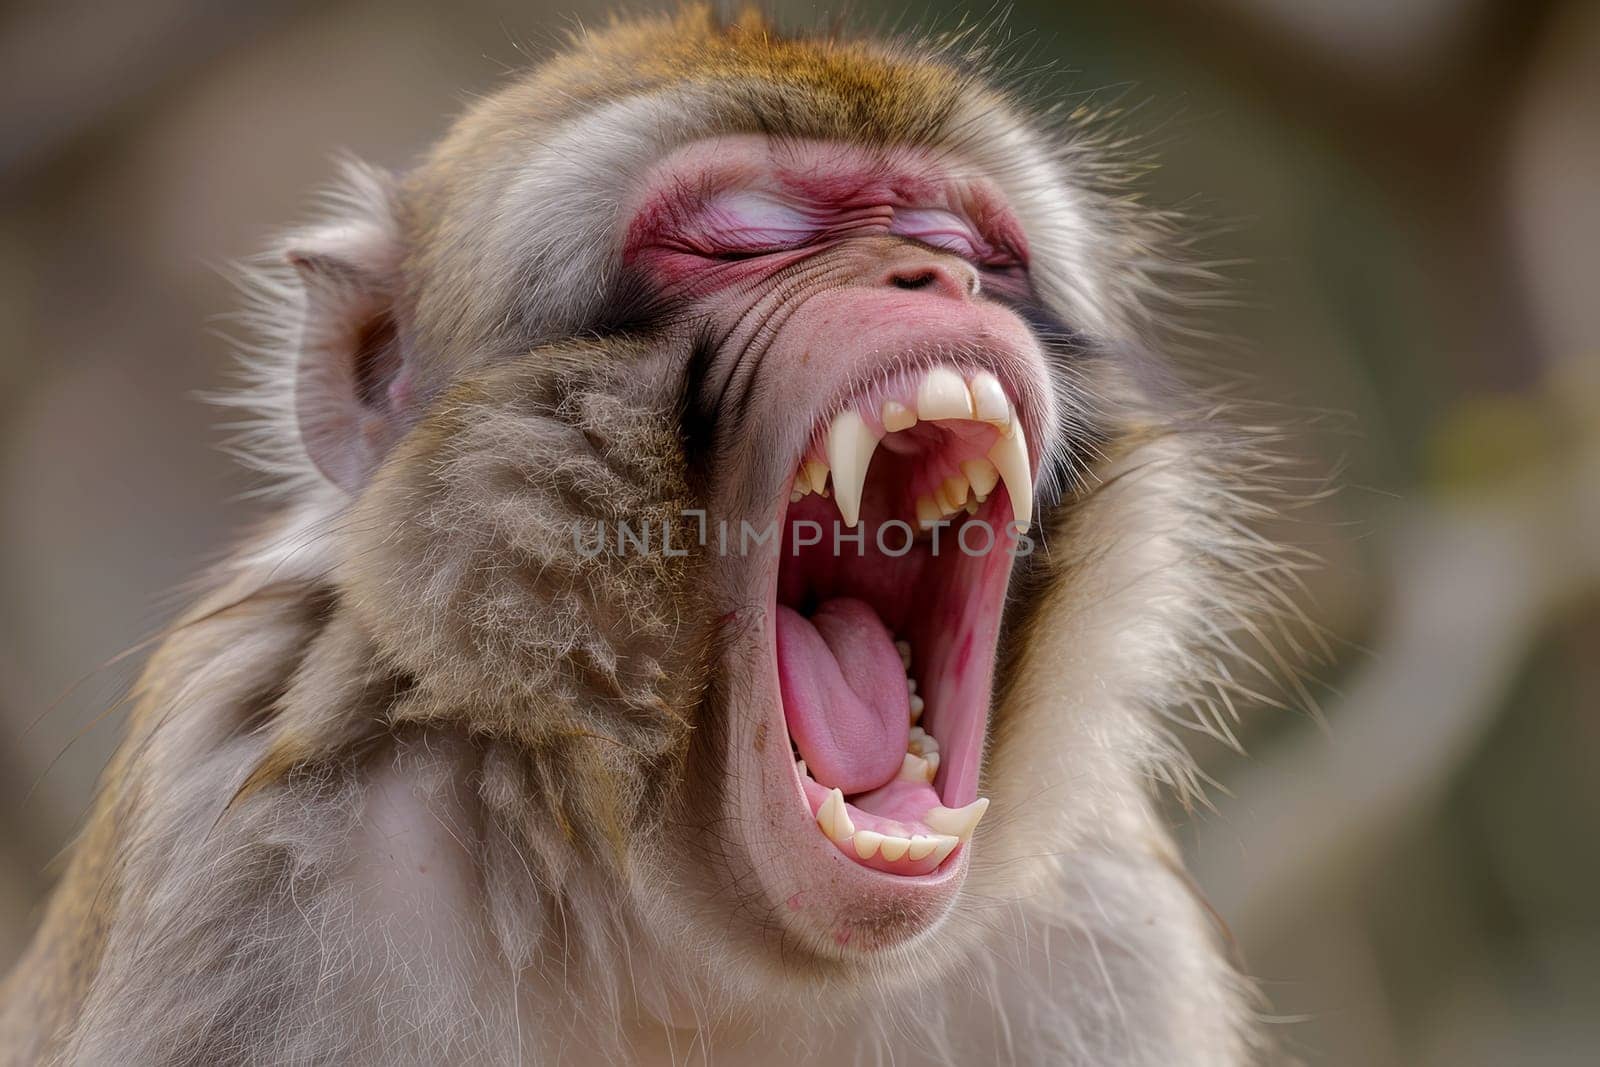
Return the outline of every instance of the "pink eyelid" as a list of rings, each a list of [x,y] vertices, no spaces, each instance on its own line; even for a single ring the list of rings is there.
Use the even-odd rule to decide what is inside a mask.
[[[685,234],[692,244],[710,251],[744,252],[779,251],[797,248],[827,231],[830,218],[827,212],[819,212],[764,193],[736,192],[722,195],[706,204],[691,231]],[[895,208],[887,229],[889,233],[908,237],[971,260],[980,260],[992,252],[967,220],[956,213],[936,208]]]
[[[932,208],[920,209],[897,209],[890,227],[891,233],[916,239],[934,247],[949,251],[970,259],[979,258],[980,242],[970,225],[960,216],[952,212]]]
[[[781,250],[795,247],[814,237],[822,228],[820,221],[794,205],[758,193],[733,193],[718,198],[707,205],[698,225],[704,243],[720,250],[736,251]]]

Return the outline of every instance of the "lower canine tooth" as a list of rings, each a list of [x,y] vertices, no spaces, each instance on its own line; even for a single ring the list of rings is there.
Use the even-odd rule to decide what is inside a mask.
[[[936,806],[923,816],[923,821],[931,828],[941,833],[953,835],[962,841],[967,841],[989,805],[988,798],[980,798],[967,806],[957,809]]]
[[[860,859],[867,859],[876,854],[884,838],[882,834],[864,829],[855,831],[853,842],[856,853]]]
[[[925,703],[924,698],[916,694],[912,694],[909,699],[911,721],[914,725],[922,714],[925,708]]]
[[[934,838],[935,843],[932,853],[936,865],[943,862],[960,843],[959,839],[953,836],[945,835],[939,835]]]
[[[818,824],[826,836],[837,843],[844,843],[856,832],[854,825],[847,812],[844,798],[841,790],[835,787],[819,808],[816,818]]]
[[[911,661],[911,647],[908,641],[902,640],[895,640],[894,645],[905,669],[909,669]]]

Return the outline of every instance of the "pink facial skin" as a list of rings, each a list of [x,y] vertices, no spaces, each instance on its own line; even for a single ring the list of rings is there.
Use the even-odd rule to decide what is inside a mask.
[[[827,423],[844,407],[855,407],[874,429],[883,399],[911,400],[920,373],[937,364],[996,376],[1013,404],[1035,469],[1056,438],[1054,401],[1040,344],[1015,312],[990,294],[1026,295],[1027,248],[1015,219],[985,178],[917,148],[886,150],[737,136],[691,144],[664,159],[643,181],[624,234],[623,264],[705,327],[717,346],[705,389],[747,429],[719,450],[709,510],[713,518],[764,525],[804,516],[828,519],[831,500],[812,495],[790,509],[790,481],[802,459],[819,457]],[[872,787],[889,762],[840,756],[872,811],[859,814],[862,826],[921,828],[918,809],[965,806],[976,794],[1010,555],[999,550],[979,558],[832,561],[760,555],[719,559],[728,656],[727,775],[722,822],[742,846],[776,926],[823,957],[861,957],[927,934],[951,907],[965,878],[971,841],[939,861],[861,859],[820,832],[815,813],[828,792],[797,774],[780,685],[778,606],[805,599],[863,597],[893,632],[911,641],[929,707],[923,724],[941,741],[941,767],[932,785]],[[996,432],[985,424],[926,423],[885,440],[868,471],[861,528],[903,515],[916,493],[992,443]],[[841,701],[863,694],[838,720],[856,736],[904,736],[872,719],[890,704],[884,689],[856,677],[848,694],[832,676],[812,672]],[[1011,520],[1010,501],[1001,486],[978,516],[999,531]],[[846,674],[885,659],[879,649],[844,656]]]
[[[1019,224],[985,178],[954,173],[949,162],[927,151],[907,148],[874,152],[860,147],[809,142],[776,146],[759,136],[733,136],[697,142],[664,159],[647,180],[624,239],[622,263],[639,268],[668,288],[684,286],[694,291],[734,287],[800,260],[832,240],[890,234],[915,240],[991,270],[1011,272],[1027,268],[1027,245]]]

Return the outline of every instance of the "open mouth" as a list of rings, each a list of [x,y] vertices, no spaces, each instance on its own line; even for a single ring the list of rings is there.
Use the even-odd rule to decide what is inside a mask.
[[[996,644],[1012,562],[1022,552],[1033,503],[1032,470],[1022,418],[1009,390],[991,373],[940,366],[893,376],[853,395],[817,432],[798,464],[782,516],[782,549],[776,576],[775,656],[782,708],[799,790],[821,835],[859,866],[903,877],[929,876],[960,855],[989,804],[977,794]]]

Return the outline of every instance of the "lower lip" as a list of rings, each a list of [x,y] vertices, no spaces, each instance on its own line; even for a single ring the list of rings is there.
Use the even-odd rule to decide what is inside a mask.
[[[780,927],[825,956],[869,954],[909,942],[933,929],[950,909],[966,876],[968,848],[960,846],[935,871],[919,875],[897,875],[874,870],[845,855],[821,832],[808,805],[786,744],[771,744],[772,720],[749,718],[748,751],[757,756],[756,774],[745,779],[737,802],[758,807],[763,816],[747,824],[755,837],[751,858]]]
[[[753,756],[755,774],[737,776],[736,795],[730,798],[743,813],[760,812],[758,818],[741,817],[757,876],[783,928],[825,954],[869,953],[908,942],[934,928],[952,905],[969,869],[969,843],[962,843],[935,870],[919,874],[895,874],[869,868],[837,847],[819,828],[795,768],[778,695],[775,619],[768,613],[750,643],[759,645],[762,670],[751,680],[748,706],[762,706],[762,714],[736,717],[732,750]],[[994,660],[951,651],[955,646],[994,649],[1003,605],[999,602],[983,621],[964,632],[950,631],[939,654],[945,690],[968,706],[987,705]],[[960,719],[961,733],[939,739],[949,761],[942,765],[937,790],[946,806],[959,806],[976,798],[979,758],[988,715],[972,714]],[[777,566],[773,566],[762,585],[763,603],[776,604]],[[1010,566],[1010,558],[1002,552],[971,561],[985,567]],[[1002,516],[1009,521],[1008,502]]]

